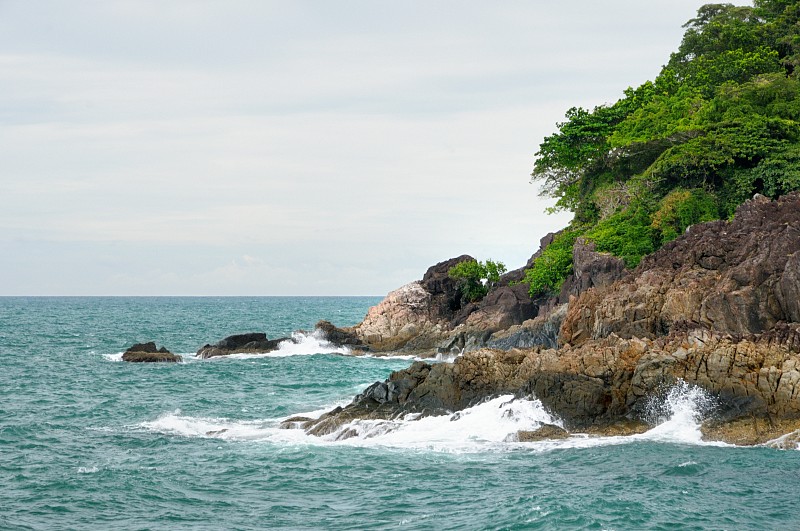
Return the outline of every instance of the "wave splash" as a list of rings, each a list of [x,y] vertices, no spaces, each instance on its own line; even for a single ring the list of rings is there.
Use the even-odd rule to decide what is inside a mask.
[[[700,387],[689,384],[683,380],[679,380],[676,384],[669,389],[664,397],[655,398],[651,400],[648,409],[648,416],[651,424],[656,424],[654,428],[636,437],[646,440],[695,444],[721,444],[707,442],[702,440],[701,426],[703,419],[715,411],[716,403],[712,396]]]
[[[597,437],[577,433],[566,439],[516,443],[516,434],[521,430],[535,430],[545,424],[563,425],[561,420],[547,412],[539,400],[506,395],[491,399],[461,411],[447,415],[423,417],[413,414],[391,420],[355,420],[322,437],[307,435],[302,429],[279,429],[282,418],[243,421],[224,418],[210,418],[183,416],[179,410],[163,415],[153,421],[141,423],[136,427],[163,434],[190,437],[213,438],[230,441],[262,441],[283,444],[365,446],[461,453],[495,450],[527,449],[534,451],[574,448],[587,448],[644,441],[682,444],[728,446],[724,443],[703,441],[700,428],[703,417],[713,411],[714,402],[711,396],[702,389],[681,381],[659,398],[651,401],[650,412],[657,426],[638,435]],[[325,408],[317,411],[299,414],[306,417],[316,418],[331,408]]]
[[[370,444],[408,448],[424,448],[442,451],[464,451],[490,445],[515,441],[517,432],[521,430],[534,430],[545,424],[562,424],[560,420],[546,412],[540,401],[535,399],[520,399],[510,395],[504,395],[449,415],[423,417],[412,414],[397,420],[357,420],[343,426],[335,432],[324,437],[329,441],[339,441],[355,445]]]
[[[231,354],[223,357],[234,359],[246,359],[264,357],[279,357],[302,356],[321,354],[327,354],[352,355],[351,349],[343,346],[339,347],[324,339],[322,332],[316,329],[312,332],[307,332],[297,331],[292,333],[291,340],[287,340],[280,343],[277,349],[266,353],[245,353]]]

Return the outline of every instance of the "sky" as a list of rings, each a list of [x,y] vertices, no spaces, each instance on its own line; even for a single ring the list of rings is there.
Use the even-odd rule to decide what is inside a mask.
[[[380,295],[421,277],[429,266],[460,254],[503,261],[510,270],[523,266],[544,235],[568,224],[570,215],[544,213],[552,202],[529,179],[538,146],[572,106],[592,107],[617,101],[625,88],[653,79],[680,43],[684,25],[704,2],[689,0],[458,1],[444,0],[219,0],[102,0],[54,1],[0,0],[0,295]]]

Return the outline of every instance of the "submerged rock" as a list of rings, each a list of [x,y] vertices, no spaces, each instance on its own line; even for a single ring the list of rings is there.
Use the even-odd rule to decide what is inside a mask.
[[[148,342],[146,343],[137,343],[130,347],[122,356],[122,360],[128,362],[178,362],[182,361],[181,356],[173,354],[164,347],[158,348],[154,342]]]
[[[248,333],[229,336],[213,345],[207,344],[200,348],[196,354],[196,356],[203,359],[220,356],[224,356],[237,353],[267,353],[277,349],[280,343],[294,340],[286,337],[270,340],[267,337],[265,333]]]

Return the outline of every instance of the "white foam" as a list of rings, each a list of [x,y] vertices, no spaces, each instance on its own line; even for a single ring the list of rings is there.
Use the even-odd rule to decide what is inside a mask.
[[[278,344],[278,348],[270,352],[264,353],[238,353],[225,356],[210,358],[247,359],[269,357],[277,357],[306,356],[318,354],[330,354],[349,355],[353,353],[346,346],[338,347],[323,338],[322,334],[318,329],[311,333],[295,332],[292,335],[292,340],[286,340]]]
[[[93,467],[80,467],[77,469],[77,473],[80,474],[93,474],[98,472],[99,470],[100,469],[96,466],[91,466]]]
[[[320,437],[308,435],[301,429],[279,429],[280,422],[289,417],[246,421],[223,418],[184,417],[179,410],[165,414],[153,421],[142,423],[137,427],[160,433],[191,437],[214,438],[232,441],[264,441],[283,444],[364,446],[460,453],[492,451],[523,450],[537,452],[571,448],[580,449],[645,441],[700,445],[730,446],[724,443],[702,441],[700,430],[701,419],[711,406],[711,399],[702,389],[680,382],[659,401],[654,401],[653,409],[660,414],[658,425],[645,433],[628,436],[594,437],[584,434],[575,434],[565,439],[521,443],[516,441],[516,433],[521,430],[535,430],[543,424],[563,425],[561,421],[547,412],[539,400],[516,398],[512,395],[501,396],[452,414],[419,418],[419,414],[391,420],[356,420],[341,426],[336,432]],[[316,418],[336,406],[328,406],[315,411],[290,415]],[[347,400],[335,405],[346,405]]]
[[[505,395],[452,414],[419,418],[415,415],[409,415],[402,419],[386,421],[378,420],[359,420],[349,423],[336,432],[324,437],[329,441],[357,445],[375,445],[451,452],[478,451],[489,446],[499,446],[514,439],[519,430],[533,430],[545,423],[560,424],[559,420],[548,414],[538,400],[518,399],[511,395]],[[357,436],[338,441],[344,433]]]
[[[654,400],[651,405],[651,410],[657,425],[652,429],[642,434],[632,437],[636,439],[661,442],[680,443],[699,445],[707,445],[728,446],[724,443],[703,441],[700,427],[704,417],[713,409],[714,403],[709,394],[701,388],[690,384],[680,379],[677,384],[670,389],[663,400]]]
[[[161,415],[156,420],[142,423],[137,426],[144,429],[158,433],[188,437],[201,437],[242,440],[251,440],[265,438],[265,421],[260,420],[250,421],[236,421],[225,418],[216,418],[194,417],[181,415],[180,409]]]
[[[796,430],[766,442],[762,446],[778,449],[789,450],[796,450],[800,451],[800,430]]]
[[[120,353],[108,354],[103,354],[103,359],[104,357],[107,361],[116,362],[121,362],[122,360],[123,352],[118,352]]]

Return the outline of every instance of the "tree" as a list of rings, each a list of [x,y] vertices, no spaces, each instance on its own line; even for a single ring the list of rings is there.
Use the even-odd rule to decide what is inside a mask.
[[[475,260],[469,260],[460,263],[450,269],[447,273],[450,277],[459,281],[458,285],[462,293],[463,298],[469,302],[474,302],[482,299],[506,271],[506,267],[502,262],[489,260],[483,262]]]

